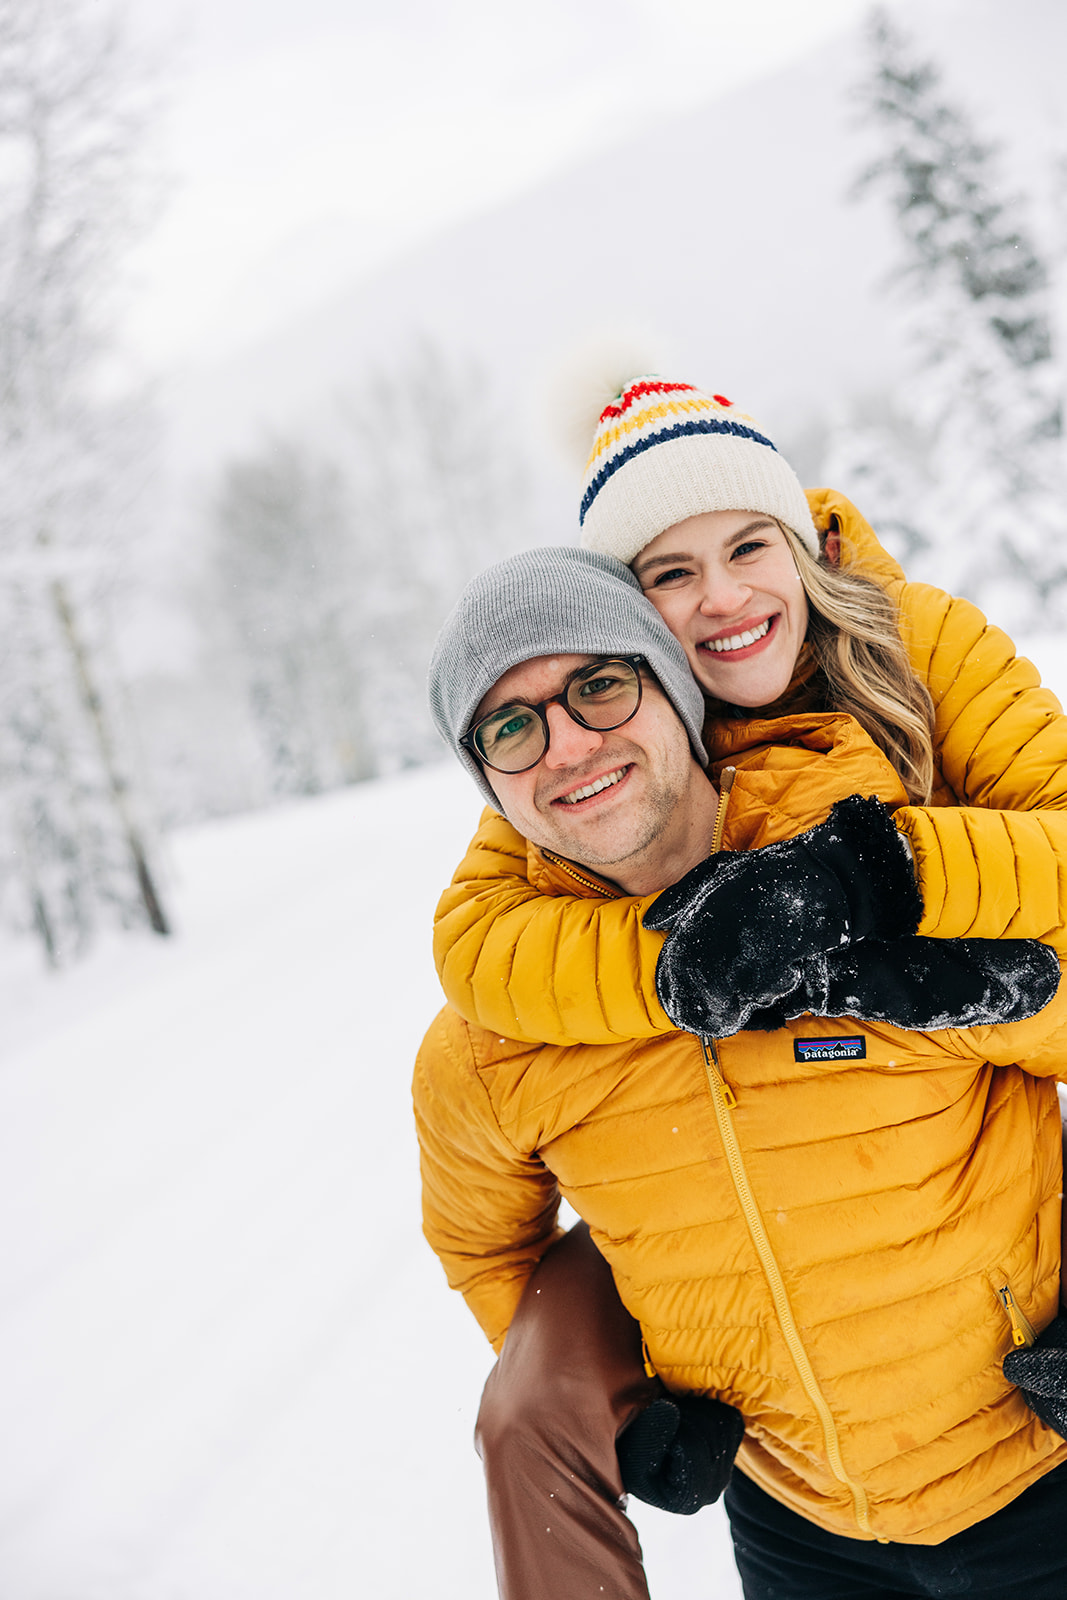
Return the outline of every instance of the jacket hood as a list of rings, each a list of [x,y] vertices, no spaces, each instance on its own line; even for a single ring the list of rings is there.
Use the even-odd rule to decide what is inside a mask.
[[[826,487],[806,490],[813,519],[821,537],[832,530],[841,534],[841,560],[853,566],[891,592],[906,581],[905,573],[899,564],[883,547],[870,525],[850,500],[838,491]]]

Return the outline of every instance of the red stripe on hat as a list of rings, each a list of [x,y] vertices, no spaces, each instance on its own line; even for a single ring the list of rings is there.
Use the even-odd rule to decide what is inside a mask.
[[[631,385],[620,397],[620,404],[609,404],[600,415],[599,421],[621,416],[637,400],[649,394],[666,394],[680,392],[697,392],[694,385],[647,380]]]

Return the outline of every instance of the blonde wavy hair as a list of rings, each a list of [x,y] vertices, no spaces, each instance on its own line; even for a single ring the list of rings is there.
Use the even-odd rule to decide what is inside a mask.
[[[795,561],[809,604],[808,643],[822,677],[826,709],[846,712],[855,718],[894,765],[912,804],[929,804],[934,782],[934,707],[927,688],[914,673],[899,628],[899,614],[892,600],[877,583],[824,558],[817,559],[786,525],[779,523]]]

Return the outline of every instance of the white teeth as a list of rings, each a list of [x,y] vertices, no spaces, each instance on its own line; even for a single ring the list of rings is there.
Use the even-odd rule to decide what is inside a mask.
[[[755,628],[730,637],[705,641],[703,648],[719,653],[724,653],[741,649],[755,642],[768,632],[771,619],[767,620]]]
[[[573,804],[597,794],[607,787],[617,784],[628,770],[624,767],[585,786],[575,790],[564,796],[560,797],[565,804]]]

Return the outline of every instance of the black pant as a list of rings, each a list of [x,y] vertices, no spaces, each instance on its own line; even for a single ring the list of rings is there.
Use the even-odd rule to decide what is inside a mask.
[[[826,1532],[776,1501],[736,1470],[725,1498],[745,1600],[909,1600],[961,1596],[984,1600],[1067,1600],[1067,1466],[1057,1467],[999,1512],[936,1546],[887,1544],[852,1539]]]

